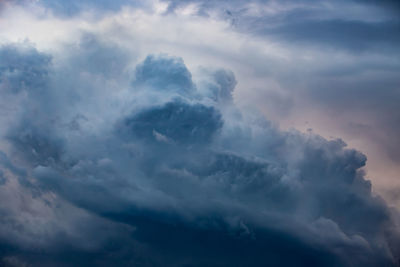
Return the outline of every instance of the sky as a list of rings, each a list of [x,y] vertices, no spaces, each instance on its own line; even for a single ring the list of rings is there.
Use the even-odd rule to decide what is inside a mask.
[[[74,0],[1,0],[0,6],[0,266],[400,266],[400,1],[338,0],[334,1],[296,0],[214,0],[118,0],[114,1]]]

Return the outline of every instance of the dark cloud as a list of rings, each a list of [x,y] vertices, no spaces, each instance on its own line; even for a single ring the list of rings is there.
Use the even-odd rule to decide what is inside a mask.
[[[171,102],[160,108],[153,108],[147,111],[144,111],[130,118],[125,119],[124,124],[127,129],[125,131],[132,134],[136,137],[151,141],[168,142],[179,144],[189,144],[189,145],[209,143],[216,132],[222,125],[220,116],[212,107],[208,107],[201,105],[190,105],[177,101],[179,102]]]
[[[285,24],[272,29],[265,28],[262,32],[283,38],[286,41],[305,43],[309,45],[323,45],[338,49],[348,49],[352,51],[359,52],[372,49],[375,50],[386,49],[397,50],[400,43],[400,21],[380,22],[364,22],[347,20],[305,20],[296,22],[292,24]]]
[[[398,15],[400,8],[398,1],[329,1],[325,4],[313,0],[297,1],[284,1],[277,3],[270,1],[234,1],[235,5],[230,1],[220,0],[222,1],[183,0],[185,1],[172,1],[169,7],[170,12],[174,12],[180,7],[194,3],[198,5],[198,15],[202,15],[217,12],[220,19],[224,19],[231,22],[233,28],[243,33],[268,38],[275,38],[281,42],[296,43],[300,45],[329,47],[338,50],[349,50],[353,52],[372,51],[385,54],[389,51],[397,51],[400,43],[400,23]],[[264,13],[263,8],[273,11]]]
[[[382,7],[389,11],[399,14],[400,10],[400,5],[399,1],[395,0],[385,0],[381,1],[371,0],[357,0],[356,2],[364,3],[366,4],[370,4]]]
[[[254,0],[246,2],[239,0],[235,0],[231,1],[223,0],[210,1],[204,0],[174,0],[170,2],[170,11],[174,11],[179,7],[187,5],[193,3],[198,4],[203,11],[211,10],[220,8],[229,13],[232,14],[230,10],[235,10],[246,9],[249,3],[253,3],[261,5],[275,4],[274,1],[268,0]],[[330,4],[337,5],[345,5],[346,2],[355,3],[362,5],[372,5],[381,7],[387,9],[397,10],[400,6],[399,2],[395,0],[386,0],[382,1],[372,0],[355,0],[351,1],[326,1]],[[319,3],[319,1],[313,0],[300,0],[296,1],[292,0],[279,1],[285,5],[293,4],[300,7],[307,6],[311,6],[315,8]],[[233,1],[234,5],[230,5]]]
[[[9,145],[8,153],[1,153],[0,194],[3,204],[16,199],[12,192],[26,200],[18,205],[1,204],[0,234],[2,263],[10,266],[28,263],[34,266],[118,265],[157,266],[262,266],[269,265],[292,266],[395,266],[398,261],[398,235],[393,213],[379,197],[373,195],[362,170],[367,158],[362,153],[348,148],[342,140],[327,140],[311,133],[305,134],[296,131],[282,132],[260,115],[239,110],[231,100],[236,81],[235,76],[228,70],[204,71],[203,79],[198,85],[193,82],[191,73],[180,58],[151,55],[137,65],[128,87],[109,91],[109,80],[123,84],[122,80],[106,74],[110,70],[88,66],[97,65],[98,52],[86,53],[81,51],[113,51],[112,45],[87,45],[83,42],[64,63],[53,66],[50,58],[33,48],[25,49],[12,45],[3,47],[0,52],[4,59],[1,64],[1,95],[11,100],[17,111],[12,114],[14,122],[4,126],[7,130],[1,140]],[[127,64],[123,57],[116,57],[123,67]],[[70,128],[71,120],[80,126]],[[91,77],[101,77],[101,84]],[[15,82],[9,83],[10,78],[16,76]],[[66,77],[76,77],[64,83]],[[34,246],[34,240],[41,240]],[[85,75],[79,75],[85,69]]]

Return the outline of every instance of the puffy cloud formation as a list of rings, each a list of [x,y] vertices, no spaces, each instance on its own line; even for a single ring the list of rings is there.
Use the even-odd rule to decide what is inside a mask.
[[[256,111],[242,110],[235,106],[231,96],[237,81],[230,70],[204,70],[202,76],[197,83],[182,59],[165,55],[149,55],[131,71],[129,62],[116,47],[98,42],[90,36],[85,36],[77,50],[69,51],[72,55],[56,62],[51,55],[40,52],[29,43],[4,45],[0,49],[0,86],[2,111],[1,118],[1,143],[4,148],[0,155],[0,252],[2,264],[8,266],[83,266],[267,266],[396,266],[399,262],[399,235],[394,211],[390,210],[381,198],[372,194],[371,185],[364,177],[365,156],[338,139],[328,140],[314,134],[280,130]],[[109,65],[108,57],[99,57],[105,50],[114,52],[116,63]]]
[[[368,156],[367,177],[372,181],[373,189],[387,200],[390,205],[400,206],[400,152],[398,138],[400,134],[399,89],[400,80],[399,41],[400,31],[399,1],[387,0],[382,1],[336,0],[325,1],[303,0],[229,0],[206,1],[202,0],[134,0],[102,1],[85,0],[57,1],[8,0],[0,2],[0,43],[18,42],[27,39],[34,43],[40,50],[56,56],[54,63],[58,64],[58,57],[70,57],[74,64],[84,68],[86,79],[81,75],[81,86],[86,88],[78,93],[90,92],[95,81],[97,89],[107,82],[109,89],[121,87],[121,80],[127,83],[126,75],[139,58],[143,59],[146,55],[164,53],[184,58],[192,73],[195,83],[202,94],[212,94],[219,85],[212,76],[214,71],[207,70],[210,78],[200,81],[196,66],[200,65],[232,70],[239,82],[234,91],[236,106],[255,106],[271,120],[283,129],[295,128],[302,131],[310,129],[327,138],[332,136],[343,138],[350,147],[359,149]],[[57,86],[74,86],[70,80],[76,77],[71,69],[71,76],[64,75],[64,80]],[[78,37],[81,31],[92,33],[82,40]],[[102,41],[96,42],[94,36],[101,36]],[[59,49],[67,43],[68,49]],[[109,102],[104,100],[98,107]]]

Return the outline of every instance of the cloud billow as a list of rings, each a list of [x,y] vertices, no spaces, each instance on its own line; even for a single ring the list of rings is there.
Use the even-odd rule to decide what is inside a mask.
[[[72,59],[64,65],[54,66],[50,57],[33,48],[25,49],[16,44],[0,48],[0,93],[16,111],[8,114],[15,121],[3,125],[2,141],[9,145],[9,151],[1,154],[0,190],[17,186],[36,201],[46,200],[48,205],[37,204],[28,214],[45,210],[52,222],[66,221],[65,232],[55,227],[45,231],[46,223],[34,225],[34,220],[28,221],[20,234],[15,229],[15,236],[25,236],[26,240],[14,243],[7,239],[5,232],[9,227],[7,220],[0,220],[0,251],[3,262],[28,262],[34,265],[92,265],[183,266],[360,266],[395,266],[398,262],[399,240],[392,212],[380,198],[372,194],[370,182],[366,181],[362,170],[367,158],[340,140],[328,140],[311,133],[305,134],[295,131],[280,131],[261,115],[238,109],[232,100],[232,92],[236,84],[235,74],[227,70],[210,71],[205,81],[196,84],[182,59],[165,55],[150,55],[137,65],[126,88],[113,91],[81,77],[69,81],[71,87],[61,85],[63,75],[73,75],[79,67],[86,68],[88,63],[71,67],[75,63]],[[2,204],[0,211],[18,222],[18,214],[11,213],[19,209]],[[41,253],[37,254],[35,245],[25,247],[20,243],[32,243],[41,237]],[[63,202],[65,213],[57,212],[57,202]],[[57,239],[59,231],[64,234],[65,240]],[[55,243],[63,252],[50,249]],[[100,72],[95,74],[107,80],[108,76]],[[91,90],[91,95],[85,95],[82,90]],[[92,231],[82,231],[93,226]]]

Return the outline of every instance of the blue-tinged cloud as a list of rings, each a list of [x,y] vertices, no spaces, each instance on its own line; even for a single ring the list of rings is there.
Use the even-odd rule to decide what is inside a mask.
[[[158,57],[152,56],[147,56],[143,63],[136,67],[135,78],[133,83],[133,87],[144,87],[148,90],[158,90],[168,92],[169,94],[176,93],[183,96],[190,97],[195,93],[195,86],[192,80],[191,74],[184,64],[182,59],[163,56]]]
[[[291,23],[280,25],[274,28],[270,28],[260,29],[259,34],[269,34],[283,39],[288,41],[311,45],[323,45],[335,49],[342,49],[349,50],[353,52],[361,52],[371,50],[379,50],[384,49],[397,50],[400,39],[400,21],[374,22],[367,22],[348,20],[310,20],[306,19],[301,21],[294,21]]]
[[[16,46],[7,45],[1,48],[0,53],[0,73],[2,90],[17,93],[24,89],[28,92],[32,90],[40,90],[45,87],[48,80],[48,67],[51,60],[51,57],[47,55],[39,53],[28,44]]]
[[[207,70],[203,69],[203,73],[206,77],[200,84],[199,89],[202,94],[206,96],[212,100],[221,104],[229,104],[234,100],[232,95],[235,87],[237,83],[235,76],[232,71],[224,70],[226,69],[212,70]]]
[[[208,16],[216,13],[219,18],[229,21],[233,28],[243,33],[266,38],[272,38],[280,42],[287,42],[296,44],[300,46],[304,45],[318,47],[355,52],[361,52],[374,51],[374,53],[387,53],[386,50],[398,52],[400,31],[400,25],[399,16],[400,6],[397,1],[327,1],[323,3],[314,0],[292,1],[264,1],[260,0],[246,1],[231,1],[178,0],[169,2],[169,11],[173,12],[189,5],[196,5],[197,15]]]
[[[0,78],[1,95],[11,100],[16,112],[11,114],[14,123],[1,125],[5,130],[1,140],[9,146],[7,154],[1,153],[0,193],[4,186],[22,188],[26,197],[37,199],[37,210],[53,215],[44,218],[42,224],[26,224],[26,229],[14,228],[13,232],[22,242],[13,242],[6,234],[11,222],[23,220],[16,212],[20,207],[0,206],[10,219],[0,221],[0,252],[4,263],[10,265],[14,262],[28,262],[34,265],[99,265],[178,266],[263,266],[267,265],[298,266],[394,266],[398,263],[399,238],[392,212],[380,198],[372,194],[370,182],[366,181],[362,170],[367,158],[356,150],[347,148],[342,140],[328,140],[316,135],[280,131],[261,115],[241,110],[234,105],[231,95],[237,82],[234,74],[227,70],[207,70],[198,85],[182,59],[165,55],[148,55],[130,74],[130,83],[109,74],[109,69],[96,68],[98,61],[97,52],[87,53],[81,51],[108,51],[120,56],[110,45],[83,45],[70,52],[72,56],[55,67],[50,57],[31,47],[27,49],[16,45],[3,46],[0,50],[2,56]],[[43,232],[47,223],[54,225],[65,218],[65,234],[55,226]],[[115,57],[115,66],[123,71],[127,63],[125,57]],[[23,246],[39,238],[42,242],[39,247],[43,253],[36,255],[37,245]],[[80,246],[82,237],[92,241],[87,246]],[[109,90],[108,85],[121,84],[120,90]],[[57,207],[58,200],[63,203],[62,213]],[[14,197],[1,193],[9,202]],[[65,76],[76,78],[66,81]],[[61,249],[53,251],[52,245]],[[78,226],[81,220],[84,229]],[[91,231],[85,232],[92,225]]]
[[[159,108],[156,107],[149,110],[146,110],[129,118],[125,119],[124,124],[126,133],[140,139],[144,139],[149,141],[170,142],[178,144],[186,144],[190,145],[201,144],[206,144],[210,142],[212,138],[222,125],[220,114],[214,110],[214,108],[198,104],[194,105],[189,105],[180,101],[170,102]]]
[[[78,16],[82,13],[89,11],[90,12],[106,13],[118,11],[125,6],[131,6],[144,8],[149,6],[142,1],[132,0],[117,0],[113,1],[101,0],[85,0],[81,1],[77,0],[66,1],[60,0],[42,0],[38,1],[26,0],[6,0],[5,3],[10,2],[15,5],[29,5],[34,6],[38,4],[44,7],[48,10],[54,13],[59,16],[64,17]]]

